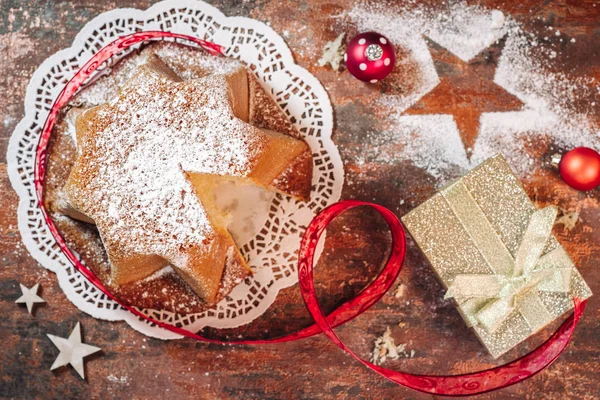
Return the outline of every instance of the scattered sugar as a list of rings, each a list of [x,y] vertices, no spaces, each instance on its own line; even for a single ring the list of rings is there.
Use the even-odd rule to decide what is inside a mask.
[[[548,138],[554,150],[568,149],[582,145],[600,148],[600,131],[588,116],[589,106],[574,107],[579,99],[596,98],[600,95],[600,89],[594,80],[584,78],[574,79],[560,73],[548,72],[548,66],[559,50],[550,44],[541,45],[535,36],[523,31],[519,23],[499,11],[456,3],[437,7],[417,5],[403,7],[359,4],[339,17],[359,31],[380,30],[384,27],[386,35],[399,47],[406,51],[406,58],[397,61],[401,68],[409,61],[416,66],[411,82],[406,82],[401,91],[381,94],[376,102],[386,111],[383,122],[388,127],[378,134],[380,143],[397,143],[403,146],[402,151],[369,146],[354,162],[361,165],[361,160],[395,163],[400,160],[409,160],[415,165],[427,171],[440,185],[464,173],[487,158],[497,153],[503,154],[522,178],[532,174],[542,163],[528,155],[524,143],[533,143],[538,138]],[[485,113],[481,116],[479,136],[469,158],[458,133],[457,127],[451,115],[403,115],[404,111],[436,86],[440,82],[423,36],[430,38],[466,62],[504,36],[506,42],[497,66],[494,82],[521,100],[525,105],[522,111],[510,112]]]
[[[163,277],[170,274],[174,273],[174,271],[172,267],[171,266],[167,266],[157,271],[151,275],[138,282],[144,282],[144,283],[152,281]],[[142,296],[147,298],[147,293],[146,296]]]
[[[71,104],[78,107],[88,107],[97,106],[109,102],[118,96],[119,92],[119,88],[123,87],[138,66],[145,61],[142,57],[129,57],[110,68],[105,68],[87,85],[86,90],[81,91],[71,100]]]

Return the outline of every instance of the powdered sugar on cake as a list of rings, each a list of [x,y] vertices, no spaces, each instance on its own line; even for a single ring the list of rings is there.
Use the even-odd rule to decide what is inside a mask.
[[[393,8],[388,5],[358,5],[339,17],[360,31],[379,30],[385,26],[385,35],[406,52],[405,57],[399,57],[397,68],[414,68],[413,81],[402,82],[403,90],[382,94],[376,102],[386,111],[381,141],[403,144],[403,151],[391,153],[381,149],[368,149],[354,161],[360,163],[360,158],[393,163],[399,160],[409,160],[415,165],[426,170],[440,184],[459,176],[495,153],[502,153],[522,177],[532,174],[541,163],[528,154],[524,147],[542,137],[546,137],[556,152],[582,145],[600,148],[600,134],[597,127],[586,114],[589,110],[575,109],[572,104],[580,97],[599,97],[598,83],[591,79],[573,79],[561,74],[548,72],[546,67],[556,55],[557,50],[547,43],[541,43],[537,37],[522,30],[518,22],[499,11],[461,4],[433,7],[417,5]],[[404,111],[437,85],[439,80],[424,38],[428,37],[466,62],[501,38],[507,37],[496,71],[494,82],[520,99],[525,105],[522,111],[484,113],[481,117],[478,137],[469,159],[460,139],[456,125],[451,115],[405,115]]]
[[[113,67],[107,69],[93,81],[94,85],[89,85],[75,96],[70,105],[85,107],[97,106],[114,100],[119,94],[120,90],[132,76],[138,66],[142,64],[147,60],[147,56],[156,55],[183,80],[195,79],[217,73],[226,74],[234,71],[243,65],[240,61],[226,57],[218,57],[201,50],[194,51],[189,46],[165,41],[160,41],[149,44],[138,53],[134,53],[127,56]]]
[[[156,280],[166,275],[172,274],[176,273],[175,272],[171,266],[167,266],[163,268],[150,275],[139,282],[148,282]]]
[[[190,172],[244,177],[262,144],[259,137],[251,135],[253,128],[234,117],[227,98],[229,87],[223,75],[180,83],[173,82],[165,78],[151,79],[144,75],[142,79],[133,78],[116,101],[97,110],[95,120],[106,125],[98,133],[85,138],[76,167],[88,175],[85,190],[76,190],[70,194],[70,199],[96,222],[108,247],[117,243],[122,250],[134,254],[157,254],[180,267],[186,264],[184,253],[178,250],[191,245],[205,245],[213,232],[206,213],[184,172]]]
[[[120,88],[124,86],[137,67],[146,60],[141,57],[128,57],[121,62],[117,63],[114,67],[103,70],[102,74],[96,77],[93,82],[95,84],[89,84],[85,89],[81,91],[71,100],[70,104],[79,107],[89,107],[96,106],[107,103],[116,98],[119,94]]]
[[[226,57],[218,57],[210,54],[204,51],[190,51],[190,48],[184,45],[163,41],[152,44],[145,48],[141,53],[150,52],[155,54],[169,66],[181,79],[186,80],[199,78],[211,74],[218,73],[225,74],[230,73],[243,66],[240,61]]]

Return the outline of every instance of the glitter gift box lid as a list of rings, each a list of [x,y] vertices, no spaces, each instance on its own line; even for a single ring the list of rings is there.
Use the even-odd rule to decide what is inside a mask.
[[[501,261],[504,254],[508,257],[512,265],[525,235],[531,230],[529,226],[536,209],[503,157],[498,155],[489,159],[455,182],[445,187],[428,200],[402,218],[406,227],[430,262],[435,272],[445,287],[450,287],[459,275],[470,277],[475,276],[502,277],[497,261]],[[568,271],[567,286],[561,291],[544,291],[547,282],[542,279],[525,292],[527,296],[517,298],[525,303],[531,300],[534,304],[529,309],[529,314],[521,307],[517,307],[506,313],[496,329],[490,330],[474,319],[473,314],[489,304],[490,298],[477,300],[466,296],[454,295],[458,310],[494,358],[498,357],[541,329],[561,315],[573,308],[573,296],[585,299],[591,296],[591,291],[556,238],[551,233],[545,243],[540,246],[540,260],[548,259],[549,253],[553,255],[551,265],[533,267],[534,272],[544,269]],[[547,315],[545,320],[532,323],[539,313]]]

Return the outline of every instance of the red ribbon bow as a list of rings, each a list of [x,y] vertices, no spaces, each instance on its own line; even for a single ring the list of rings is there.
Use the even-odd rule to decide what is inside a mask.
[[[43,199],[43,183],[45,175],[48,142],[60,109],[67,104],[82,84],[106,61],[118,53],[140,42],[161,38],[170,38],[186,40],[200,46],[215,55],[222,54],[221,46],[187,35],[157,31],[135,33],[118,38],[100,50],[78,71],[61,92],[54,103],[46,120],[37,148],[34,180],[39,206],[51,232],[60,248],[77,269],[95,286],[111,299],[137,316],[175,333],[205,342],[225,344],[264,344],[279,343],[306,338],[322,332],[334,343],[367,367],[393,382],[425,393],[450,396],[474,395],[502,388],[525,380],[546,368],[564,351],[587,303],[576,298],[574,312],[549,339],[536,349],[518,359],[507,364],[479,372],[449,376],[419,375],[390,370],[373,364],[361,358],[349,349],[334,332],[333,328],[349,321],[364,312],[379,300],[390,288],[400,272],[405,256],[405,233],[400,221],[391,211],[381,205],[352,200],[339,202],[328,207],[315,217],[305,232],[300,246],[298,270],[300,292],[316,324],[279,338],[262,340],[246,340],[226,342],[206,338],[197,334],[152,318],[132,307],[124,304],[107,290],[94,273],[79,261],[68,247],[45,209]],[[382,271],[359,295],[343,304],[326,317],[318,303],[314,287],[313,270],[314,255],[319,238],[332,220],[345,211],[358,206],[370,206],[381,214],[389,226],[392,236],[392,250]]]

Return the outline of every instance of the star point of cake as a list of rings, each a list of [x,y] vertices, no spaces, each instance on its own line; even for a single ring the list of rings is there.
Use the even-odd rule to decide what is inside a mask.
[[[257,128],[248,123],[249,109],[247,75],[243,68],[229,73],[184,81],[157,57],[150,54],[137,69],[114,101],[87,110],[78,117],[76,124],[78,156],[65,187],[66,198],[73,208],[96,224],[110,260],[112,280],[118,284],[139,280],[170,264],[197,294],[210,303],[215,299],[225,264],[233,262],[246,264],[226,228],[228,222],[215,205],[212,189],[216,183],[226,179],[272,188],[276,181],[296,159],[308,152],[304,142],[276,132]]]

